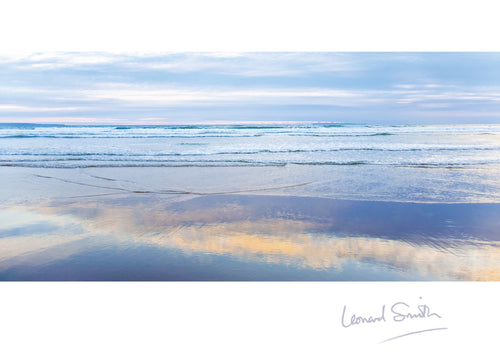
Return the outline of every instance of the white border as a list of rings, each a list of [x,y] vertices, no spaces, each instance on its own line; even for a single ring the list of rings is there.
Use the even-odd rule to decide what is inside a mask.
[[[500,28],[495,0],[477,0],[473,3],[461,0],[423,0],[416,2],[396,0],[356,0],[346,1],[308,0],[256,0],[252,1],[224,0],[203,1],[199,0],[165,1],[148,0],[138,1],[98,0],[76,1],[55,0],[37,1],[18,0],[2,3],[0,14],[0,52],[75,51],[136,52],[181,51],[499,51],[500,47],[497,38]]]

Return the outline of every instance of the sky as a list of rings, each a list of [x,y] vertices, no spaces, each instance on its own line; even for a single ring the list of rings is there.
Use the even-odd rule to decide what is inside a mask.
[[[273,123],[310,122],[370,124],[473,124],[500,123],[500,53],[474,52],[426,52],[422,53],[404,52],[256,52],[236,52],[123,53],[88,52],[42,52],[36,53],[0,54],[0,123],[119,124]]]

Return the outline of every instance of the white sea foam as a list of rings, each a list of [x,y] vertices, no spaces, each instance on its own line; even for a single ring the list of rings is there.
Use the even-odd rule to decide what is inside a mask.
[[[130,167],[201,166],[262,166],[317,165],[329,166],[354,165],[445,167],[487,167],[500,164],[500,125],[404,126],[373,126],[328,124],[271,126],[60,126],[28,124],[0,125],[0,166],[72,168],[77,167]]]

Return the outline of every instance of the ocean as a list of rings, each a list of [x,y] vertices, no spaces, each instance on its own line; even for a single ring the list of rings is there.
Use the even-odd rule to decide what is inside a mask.
[[[488,168],[500,165],[500,125],[392,126],[375,126],[326,124],[308,125],[258,126],[226,126],[222,125],[192,126],[74,126],[23,124],[0,124],[0,166],[61,168],[112,167],[227,166],[268,166],[305,165],[334,166],[370,165],[384,167],[403,166],[445,168]]]

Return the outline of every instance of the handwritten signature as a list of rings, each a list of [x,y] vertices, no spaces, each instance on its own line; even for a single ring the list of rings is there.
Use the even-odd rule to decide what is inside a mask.
[[[372,324],[390,321],[401,323],[405,321],[419,319],[424,319],[432,317],[442,319],[441,315],[435,312],[432,312],[430,308],[427,304],[421,304],[413,307],[404,302],[396,302],[390,307],[390,311],[386,311],[386,305],[383,305],[378,312],[368,316],[361,316],[354,313],[352,314],[347,314],[348,310],[346,304],[344,306],[341,318],[341,323],[344,328],[348,328],[352,326],[367,324]],[[430,331],[446,329],[448,328],[431,328],[405,334],[385,340],[384,342],[405,336]]]

